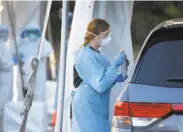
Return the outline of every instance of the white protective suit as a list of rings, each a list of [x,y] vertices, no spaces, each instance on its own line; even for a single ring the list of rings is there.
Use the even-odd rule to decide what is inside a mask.
[[[14,64],[12,58],[11,53],[6,46],[6,42],[4,38],[1,38],[5,36],[3,34],[2,36],[3,30],[5,31],[6,29],[7,34],[6,39],[8,39],[8,28],[6,26],[2,25],[0,25],[0,132],[3,132],[3,119],[4,107],[7,102],[11,101],[12,97],[13,85],[13,66]]]
[[[52,52],[53,50],[51,45],[45,38],[45,40],[42,52],[41,58],[39,64],[36,81],[34,96],[34,100],[37,101],[45,101],[46,99],[45,95],[46,91],[45,89],[46,87],[45,82],[46,84],[46,69],[47,59]],[[24,78],[24,83],[25,87],[28,87],[28,77],[31,72],[32,69],[31,68],[30,61],[31,57],[36,56],[37,54],[38,48],[40,44],[40,37],[38,40],[34,41],[32,41],[22,38],[19,43],[19,50],[20,54],[23,54],[24,58],[24,64],[23,69],[25,73]],[[39,27],[37,25],[33,24],[29,24],[24,30],[23,32],[25,32],[29,30],[38,30],[41,32]]]

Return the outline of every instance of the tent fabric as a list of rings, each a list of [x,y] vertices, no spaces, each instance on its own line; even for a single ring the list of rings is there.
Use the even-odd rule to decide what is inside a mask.
[[[42,24],[42,20],[40,19],[43,19],[44,14],[42,14],[43,6],[44,5],[42,1],[10,1],[13,3],[14,7],[14,12],[16,15],[16,23],[15,21],[16,34],[19,35],[26,26],[27,24],[31,22],[36,23],[40,26]],[[4,10],[3,8],[2,13],[2,23],[8,25],[9,29],[10,28],[10,24],[8,16],[7,11],[5,4],[7,1],[3,1]],[[22,11],[22,10],[26,10],[27,11]],[[10,2],[9,0],[8,2]]]

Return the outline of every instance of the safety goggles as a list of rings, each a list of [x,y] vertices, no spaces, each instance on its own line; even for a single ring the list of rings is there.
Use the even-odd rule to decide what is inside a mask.
[[[113,35],[112,34],[112,32],[107,33],[109,34],[104,33],[105,36],[106,34],[106,37],[109,36]],[[87,31],[88,33],[93,35],[96,36],[97,36],[97,35],[89,31]]]
[[[34,36],[36,38],[40,38],[41,37],[41,33],[40,30],[27,30],[23,31],[23,33],[21,35],[22,38],[29,38],[30,36]]]

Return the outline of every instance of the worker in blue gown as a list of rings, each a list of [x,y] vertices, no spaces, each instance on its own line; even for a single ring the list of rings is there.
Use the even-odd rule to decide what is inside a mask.
[[[4,112],[6,103],[7,103],[12,100],[13,90],[13,68],[14,64],[12,59],[11,52],[7,46],[8,39],[9,35],[9,30],[7,26],[3,24],[0,24],[0,87],[1,85],[0,90],[0,132],[3,132],[3,128]]]
[[[104,20],[95,18],[88,24],[87,31],[85,37],[85,42],[83,46],[78,50],[74,54],[74,63],[75,69],[81,81],[77,88],[76,92],[73,98],[72,107],[72,132],[110,132],[111,126],[108,115],[109,113],[109,102],[110,92],[116,82],[123,82],[128,76],[124,77],[118,72],[118,68],[122,65],[125,60],[125,56],[124,52],[119,52],[119,53],[111,64],[99,51],[99,48],[107,45],[111,39],[110,25]]]

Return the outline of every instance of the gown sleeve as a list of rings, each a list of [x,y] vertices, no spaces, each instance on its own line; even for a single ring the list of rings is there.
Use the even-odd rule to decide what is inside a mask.
[[[84,69],[82,70],[87,70],[83,72],[87,72],[90,74],[87,74],[87,75],[83,80],[94,89],[99,93],[101,93],[101,94],[106,92],[112,88],[115,83],[115,82],[117,75],[117,69],[116,69],[112,67],[110,65],[107,69],[102,66],[102,64],[94,58],[90,58],[86,60],[88,61],[87,62],[85,61],[86,63],[84,64],[86,64]]]

